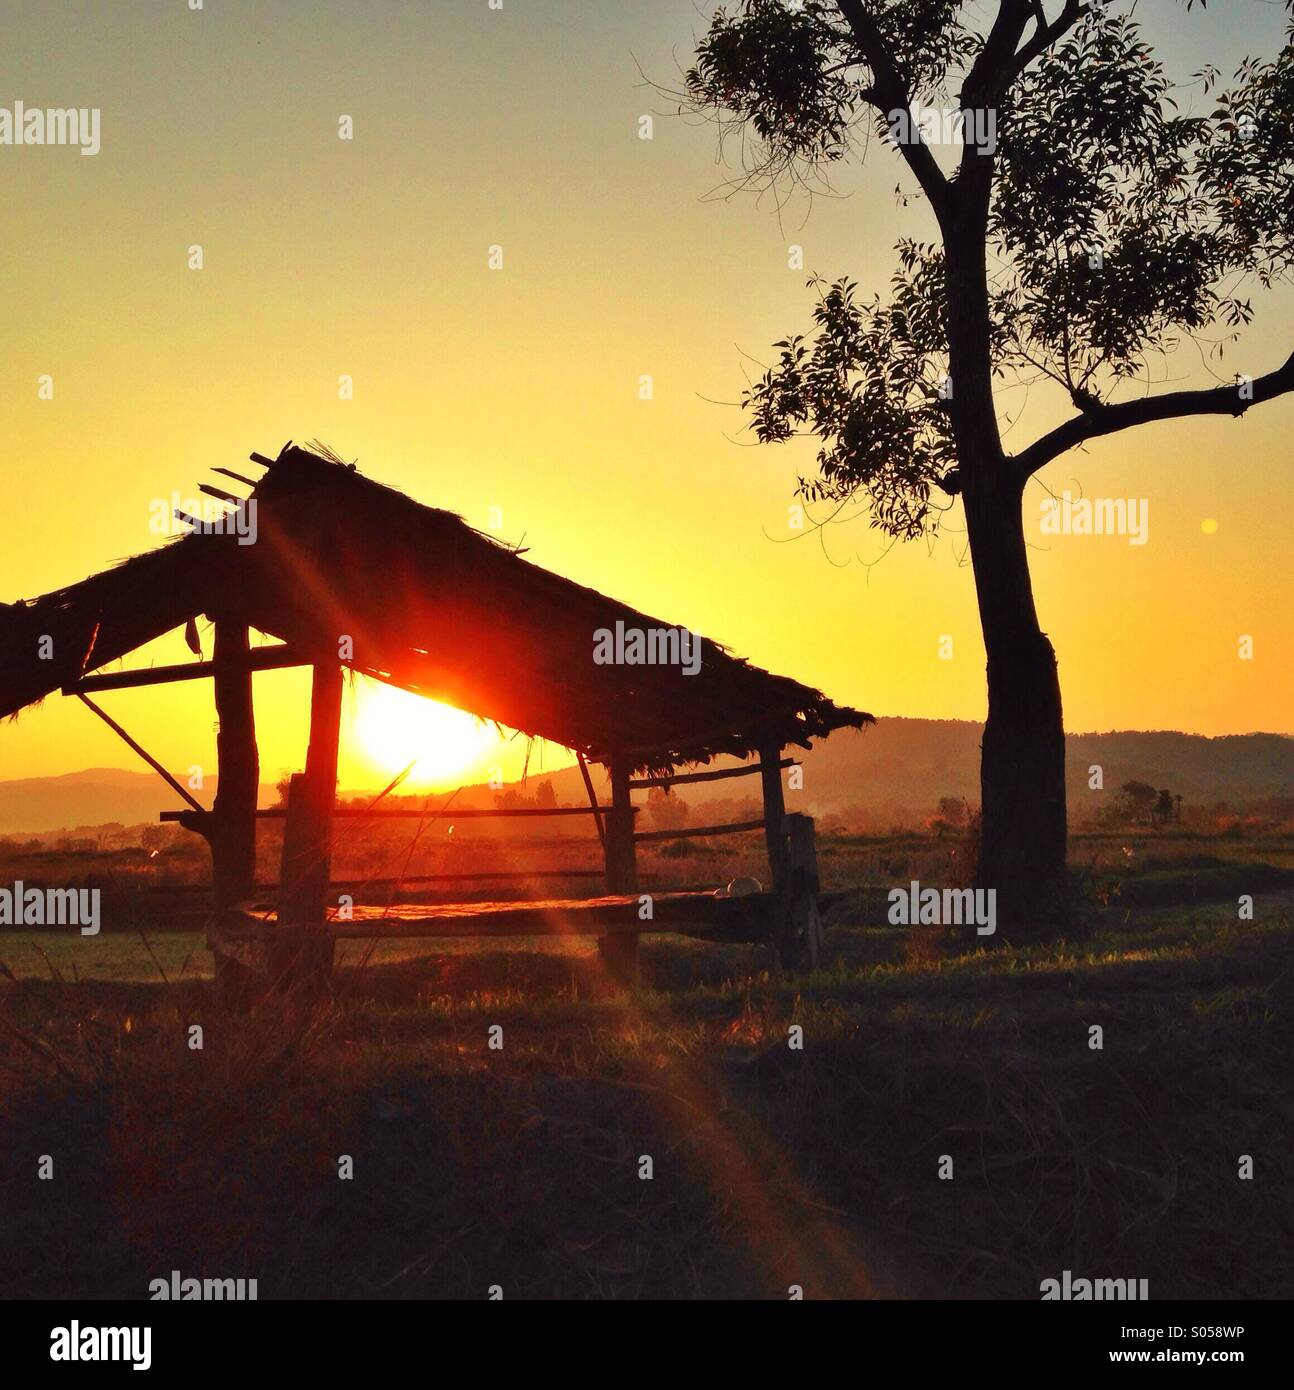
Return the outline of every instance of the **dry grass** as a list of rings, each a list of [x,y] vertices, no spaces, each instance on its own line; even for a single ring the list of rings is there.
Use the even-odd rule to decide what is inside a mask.
[[[587,947],[436,950],[392,943],[366,965],[342,968],[337,1000],[313,1015],[264,1009],[235,1024],[219,1015],[208,983],[176,967],[194,940],[151,938],[156,964],[135,937],[96,942],[131,960],[132,979],[71,982],[81,938],[50,938],[42,970],[0,985],[0,1295],[139,1296],[165,1273],[258,1277],[262,1297],[482,1297],[496,1283],[511,1297],[781,1297],[797,1282],[811,1295],[1037,1296],[1038,1282],[1063,1270],[1150,1279],[1151,1297],[1275,1297],[1294,1293],[1294,1115],[1287,1089],[1294,932],[1278,911],[1247,927],[1223,908],[1150,913],[1076,945],[955,956],[907,949],[903,933],[839,924],[829,932],[829,964],[807,980],[770,977],[760,950],[658,938],[645,947],[649,988],[634,998],[596,998],[596,958]],[[1239,1154],[1255,1155],[1255,1181],[1237,1181]],[[39,1155],[54,1156],[54,1181],[37,1181]],[[941,1154],[955,1159],[953,1182],[935,1176]],[[804,1027],[804,1051],[786,1046],[791,1024]],[[1104,1050],[1088,1050],[1090,1025],[1105,1028]],[[337,1178],[341,1154],[354,1158],[354,1179]],[[187,1046],[192,1025],[205,1029],[201,1052]],[[488,1048],[490,1026],[503,1027],[503,1050]],[[653,1158],[654,1178],[639,1179],[641,1156]]]

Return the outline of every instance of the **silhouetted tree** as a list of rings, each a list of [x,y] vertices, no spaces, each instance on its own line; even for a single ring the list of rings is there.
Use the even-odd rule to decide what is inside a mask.
[[[1133,824],[1143,824],[1151,820],[1154,815],[1159,795],[1153,785],[1133,779],[1123,784],[1104,818],[1107,823],[1114,826]]]
[[[675,793],[659,788],[653,788],[648,792],[647,809],[653,829],[680,829],[687,823],[689,812],[688,804]]]
[[[167,847],[173,836],[168,827],[159,825],[144,825],[140,833],[140,845],[143,850],[150,853],[159,853]]]
[[[1217,92],[1205,114],[1185,115],[1132,17],[1134,0],[822,0],[741,0],[715,12],[684,84],[689,107],[737,124],[752,180],[807,177],[859,150],[872,132],[889,139],[930,206],[939,234],[933,243],[902,240],[888,299],[861,295],[854,281],[810,282],[818,292],[812,330],[775,343],[779,356],[744,397],[758,439],[778,442],[805,433],[820,441],[816,475],[799,481],[806,499],[868,501],[873,525],[899,539],[931,534],[953,497],[962,500],[987,658],[988,714],[982,749],[982,831],[976,883],[997,889],[1002,936],[1065,915],[1066,829],[1062,706],[1055,657],[1035,610],[1021,516],[1024,484],[1048,462],[1089,440],[1147,423],[1200,414],[1233,415],[1294,389],[1294,356],[1273,372],[1210,389],[1151,393],[1146,363],[1182,338],[1219,329],[1229,342],[1252,315],[1241,284],[1286,279],[1294,262],[1294,29],[1274,60],[1246,62],[1227,91],[1212,70],[1195,76],[1202,91]],[[1004,449],[995,385],[1048,382],[1068,417],[1014,454]],[[938,159],[917,123],[903,120],[915,103],[969,111],[955,161]]]

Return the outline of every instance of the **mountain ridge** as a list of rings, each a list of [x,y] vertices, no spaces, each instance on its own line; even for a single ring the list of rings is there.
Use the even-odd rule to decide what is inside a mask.
[[[980,722],[890,717],[863,731],[841,731],[808,751],[788,749],[803,766],[803,790],[788,790],[788,809],[839,815],[869,826],[918,823],[933,815],[942,796],[978,802]],[[1117,730],[1067,735],[1067,781],[1072,819],[1078,824],[1128,780],[1145,781],[1196,804],[1228,803],[1234,810],[1259,799],[1294,795],[1294,736],[1261,732],[1207,736],[1171,730]],[[48,776],[0,781],[0,835],[48,833],[57,829],[155,822],[158,811],[179,801],[152,773],[121,768],[94,768]],[[558,803],[582,804],[586,796],[577,766],[571,765],[506,786],[532,796],[540,781],[551,780]],[[758,797],[757,779],[688,784],[681,792],[691,804]],[[277,794],[273,784],[261,784],[260,805],[274,805]],[[1100,767],[1103,791],[1091,790],[1092,767]],[[342,797],[372,795],[375,789],[342,789]],[[210,777],[200,799],[210,801],[218,781]],[[489,788],[475,783],[463,790],[489,798]]]

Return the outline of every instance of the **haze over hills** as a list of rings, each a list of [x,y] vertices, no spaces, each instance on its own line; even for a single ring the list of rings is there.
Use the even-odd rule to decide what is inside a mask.
[[[940,798],[950,796],[978,804],[981,725],[977,722],[888,718],[863,731],[842,731],[810,750],[786,750],[803,764],[803,793],[787,792],[787,809],[840,815],[868,829],[922,823],[934,813]],[[1213,738],[1177,732],[1078,733],[1067,737],[1067,788],[1072,822],[1077,823],[1097,813],[1102,794],[1088,789],[1092,766],[1100,766],[1107,797],[1132,779],[1181,795],[1184,804],[1211,805],[1223,801],[1234,809],[1271,796],[1294,795],[1294,737],[1258,733]],[[680,790],[689,803],[759,795],[757,779],[697,784]],[[585,800],[577,768],[551,775],[558,802]]]
[[[156,821],[160,809],[182,808],[182,802],[155,774],[118,768],[95,768],[56,776],[0,781],[0,835],[21,832],[41,833],[62,828],[85,828],[112,823],[131,824]],[[213,777],[196,797],[209,806],[216,781]],[[272,804],[276,795],[273,787],[262,787],[262,804]]]
[[[842,816],[869,828],[920,823],[933,814],[941,796],[978,802],[980,723],[889,718],[862,732],[843,731],[808,752],[790,749],[804,764],[804,791],[788,793],[788,808]],[[1101,794],[1088,789],[1090,767],[1101,766],[1106,796],[1134,778],[1183,797],[1186,804],[1226,803],[1237,811],[1257,799],[1294,794],[1294,738],[1267,733],[1209,737],[1170,732],[1129,732],[1070,735],[1067,741],[1067,778],[1072,818],[1078,823],[1098,808]],[[179,799],[151,772],[101,768],[43,778],[0,781],[0,834],[35,833],[100,825],[154,823],[160,809],[179,806]],[[759,797],[757,778],[690,785],[683,792],[689,803]],[[558,803],[584,804],[586,794],[577,767],[533,775],[522,791],[530,796],[541,781],[550,780]],[[465,789],[463,804],[489,804],[491,793],[484,786]],[[260,799],[263,807],[276,803],[274,786],[263,784]],[[197,797],[210,806],[217,782],[213,777]],[[342,795],[361,795],[361,790],[343,790]]]

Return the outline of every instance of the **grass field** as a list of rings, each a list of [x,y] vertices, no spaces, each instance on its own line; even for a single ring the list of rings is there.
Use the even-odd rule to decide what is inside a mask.
[[[843,905],[828,933],[826,965],[808,977],[770,975],[764,949],[656,937],[644,944],[646,988],[631,997],[602,991],[592,943],[386,943],[368,958],[351,942],[329,1007],[310,1016],[268,1007],[235,1022],[216,1010],[199,933],[0,934],[0,1296],[144,1297],[149,1280],[170,1274],[259,1278],[260,1297],[484,1297],[494,1284],[508,1297],[785,1297],[793,1284],[810,1296],[1036,1297],[1044,1277],[1148,1278],[1151,1297],[1287,1297],[1294,1293],[1294,1100],[1291,1089],[1294,892],[1278,882],[1288,860],[1241,845],[1160,844],[1154,857],[1138,846],[1098,882],[1090,935],[1070,944],[947,955],[925,936],[877,926],[881,888]],[[837,845],[908,870],[915,854],[944,849]],[[1262,883],[1254,922],[1238,921],[1232,882]],[[53,1180],[37,1178],[41,1155],[53,1158]],[[1237,1175],[1243,1154],[1253,1156],[1253,1180]],[[793,1024],[803,1029],[802,1051],[787,1045]]]

